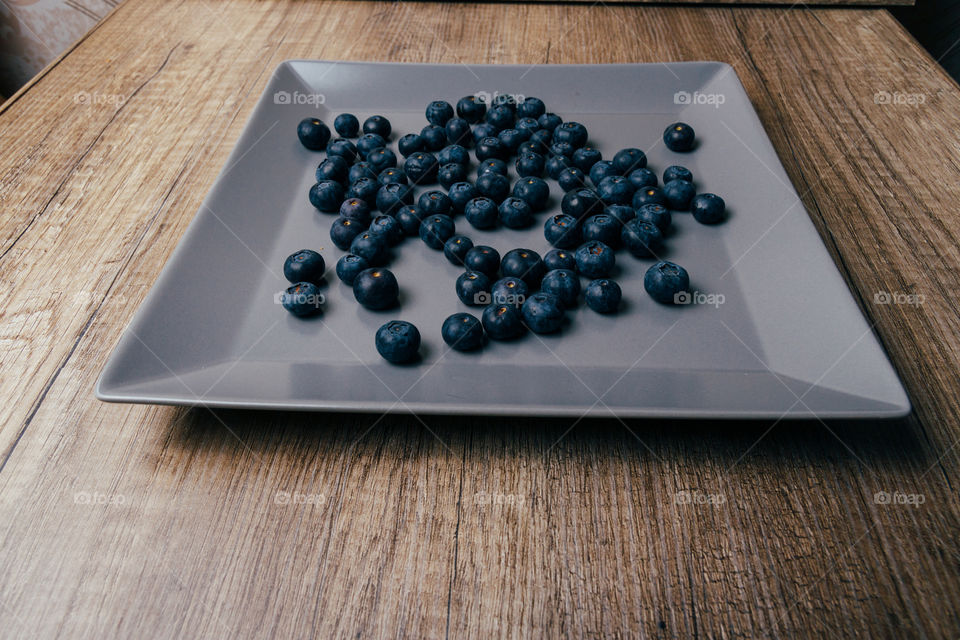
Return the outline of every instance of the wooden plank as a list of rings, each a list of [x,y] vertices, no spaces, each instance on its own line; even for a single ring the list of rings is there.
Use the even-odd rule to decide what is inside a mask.
[[[960,623],[956,497],[950,484],[958,465],[957,239],[958,89],[884,11],[399,3],[156,3],[128,0],[100,28],[0,113],[0,199],[0,321],[0,559],[0,606],[9,635],[413,637],[950,636]],[[753,424],[590,421],[569,430],[569,421],[462,419],[226,412],[98,404],[92,386],[107,355],[207,192],[277,61],[295,57],[440,62],[627,62],[714,59],[734,64],[811,216],[898,367],[916,406],[916,415],[900,424]],[[872,296],[879,290],[923,293],[923,306],[875,305]],[[923,495],[922,505],[877,504],[877,492]],[[917,107],[875,100],[878,92],[926,97]]]

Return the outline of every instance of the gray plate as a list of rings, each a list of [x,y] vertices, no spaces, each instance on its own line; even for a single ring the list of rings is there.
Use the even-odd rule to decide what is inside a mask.
[[[910,412],[910,403],[895,373],[845,285],[807,215],[732,68],[717,62],[578,66],[478,66],[289,61],[278,66],[227,163],[177,249],[113,353],[98,382],[96,396],[107,401],[256,408],[578,416],[758,418],[847,417],[898,417]],[[453,103],[462,95],[496,91],[538,96],[565,119],[583,122],[606,158],[627,145],[644,149],[658,174],[670,164],[685,164],[694,172],[698,190],[720,193],[728,203],[730,219],[714,227],[699,225],[687,213],[675,213],[675,231],[663,256],[687,267],[701,303],[671,307],[656,304],[643,290],[642,277],[650,263],[618,252],[618,276],[626,295],[624,309],[616,316],[601,316],[581,305],[559,335],[493,344],[473,355],[449,351],[440,338],[440,323],[451,313],[468,310],[454,295],[454,280],[460,271],[417,239],[404,242],[391,265],[402,286],[402,308],[385,314],[363,310],[331,272],[340,254],[327,236],[334,216],[316,213],[305,197],[322,154],[308,151],[297,142],[295,124],[306,115],[317,115],[330,124],[340,112],[387,115],[400,135],[423,128],[425,103],[439,96]],[[280,269],[286,256],[299,248],[321,249],[331,269],[322,318],[294,319],[274,301],[285,284]],[[424,336],[423,361],[413,366],[390,366],[376,354],[373,337],[377,326],[394,317],[413,321]],[[459,217],[457,229],[503,252],[520,246],[546,253],[541,214],[532,230],[479,232]],[[687,121],[699,132],[696,152],[678,155],[664,148],[660,132],[674,120]],[[556,210],[561,190],[550,180]]]

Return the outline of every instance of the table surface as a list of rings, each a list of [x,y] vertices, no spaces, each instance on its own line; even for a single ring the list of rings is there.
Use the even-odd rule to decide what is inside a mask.
[[[228,2],[130,0],[0,109],[0,371],[0,606],[6,636],[290,637],[879,637],[954,636],[960,624],[960,547],[956,490],[960,429],[958,312],[960,117],[959,89],[884,10],[487,4]],[[207,193],[277,62],[290,58],[509,63],[722,60],[734,65],[813,221],[904,381],[916,410],[898,423],[596,421],[466,418],[224,411],[99,403],[92,386],[108,355]],[[880,291],[913,294],[918,304],[876,304]]]

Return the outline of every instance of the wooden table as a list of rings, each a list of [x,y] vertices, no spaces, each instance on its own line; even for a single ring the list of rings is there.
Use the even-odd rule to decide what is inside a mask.
[[[679,637],[955,637],[960,624],[960,549],[957,494],[960,418],[958,314],[960,115],[959,89],[884,10],[481,4],[129,1],[0,110],[0,365],[0,626],[5,637]],[[102,404],[91,393],[101,366],[219,172],[273,67],[284,58],[516,63],[723,60],[735,66],[812,218],[906,384],[916,413],[897,424],[588,421],[571,430],[565,420],[418,419],[400,416],[256,413]],[[874,304],[878,290],[921,294],[921,305]],[[882,104],[877,92],[922,96],[922,104]]]

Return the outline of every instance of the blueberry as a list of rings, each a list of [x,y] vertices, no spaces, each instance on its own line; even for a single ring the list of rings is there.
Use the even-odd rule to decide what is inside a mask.
[[[341,217],[355,222],[366,227],[371,221],[371,213],[369,204],[365,200],[355,197],[350,197],[342,202],[339,212]]]
[[[573,164],[585,173],[589,173],[593,165],[602,160],[602,155],[600,151],[595,148],[587,146],[578,149],[573,153],[572,158]]]
[[[459,181],[450,185],[448,189],[448,196],[451,200],[452,210],[455,214],[463,214],[467,203],[479,195],[474,185],[469,182],[463,181]]]
[[[529,289],[528,285],[520,278],[510,276],[499,279],[493,285],[491,289],[491,298],[492,304],[499,305],[507,305],[518,307],[522,305],[528,293]]]
[[[352,286],[358,274],[363,271],[369,268],[369,263],[363,258],[354,254],[347,253],[338,260],[336,267],[336,274],[341,281],[348,286]]]
[[[568,308],[575,307],[581,288],[580,281],[578,276],[575,271],[564,269],[550,270],[545,274],[540,286],[542,291],[553,295],[557,297],[563,307]]]
[[[350,168],[348,164],[342,157],[336,156],[332,156],[323,160],[318,166],[315,173],[317,182],[321,182],[325,180],[332,180],[342,184],[346,183]]]
[[[533,150],[544,155],[549,153],[549,149],[552,143],[552,132],[542,129],[538,129],[531,134],[530,138],[527,142],[532,145]]]
[[[546,254],[543,259],[545,266],[549,271],[561,269],[572,270],[576,270],[576,260],[574,255],[568,251],[561,249],[553,249]]]
[[[331,225],[330,236],[332,241],[337,248],[344,251],[348,250],[354,238],[365,230],[365,225],[361,224],[356,221],[340,217]]]
[[[536,118],[528,117],[519,117],[515,123],[514,128],[530,131],[531,136],[536,131],[540,129],[539,123],[537,122]]]
[[[518,103],[516,109],[517,116],[521,118],[530,118],[535,119],[545,114],[546,110],[544,102],[538,98],[534,97],[528,97]]]
[[[376,207],[383,213],[388,214],[392,214],[400,207],[413,204],[413,189],[404,184],[395,183],[391,183],[382,186],[378,189],[375,201]]]
[[[693,182],[693,174],[688,168],[678,165],[672,165],[663,171],[663,182],[666,183],[675,180],[684,180],[688,182]]]
[[[378,265],[383,264],[386,260],[388,252],[387,244],[383,238],[377,235],[372,233],[369,230],[357,235],[352,242],[349,249],[350,253],[357,255],[363,258],[371,265]]]
[[[570,249],[579,246],[581,238],[578,220],[572,216],[564,214],[557,214],[550,217],[545,221],[544,228],[544,236],[548,243],[555,247],[563,249]]]
[[[406,236],[418,236],[419,230],[423,215],[418,206],[411,205],[401,207],[392,214],[397,220]]]
[[[501,262],[501,272],[506,277],[516,277],[522,279],[528,286],[533,287],[537,286],[546,270],[541,257],[537,252],[528,249],[518,248],[505,253]]]
[[[484,122],[474,126],[472,130],[472,137],[475,144],[485,137],[496,137],[499,130],[494,126]]]
[[[677,179],[665,183],[662,189],[665,200],[668,207],[675,210],[687,210],[690,206],[691,200],[695,197],[696,190],[691,182]]]
[[[337,182],[328,180],[314,184],[309,193],[309,200],[312,205],[319,210],[328,213],[332,213],[337,212],[344,197],[344,188]]]
[[[509,340],[519,336],[525,331],[521,313],[516,306],[492,304],[485,308],[482,314],[482,325],[487,335],[494,340]]]
[[[366,161],[371,167],[373,171],[377,174],[386,169],[391,168],[395,168],[397,164],[397,158],[393,151],[389,149],[381,147],[370,151],[367,155]]]
[[[364,134],[376,134],[384,139],[388,139],[392,131],[392,126],[388,119],[380,115],[372,115],[364,121],[362,129]]]
[[[558,180],[563,170],[573,166],[572,160],[565,156],[551,156],[546,162],[546,171],[548,176],[554,180]]]
[[[423,151],[411,154],[405,161],[403,168],[408,177],[413,184],[429,184],[435,180],[438,172],[438,162],[436,158],[432,153]]]
[[[613,165],[621,175],[627,175],[637,169],[645,168],[647,165],[647,158],[645,154],[642,150],[635,148],[626,148],[617,152],[613,158]]]
[[[515,112],[505,105],[498,105],[491,108],[486,114],[485,121],[500,131],[511,128],[515,122]]]
[[[486,112],[486,105],[483,100],[474,95],[472,96],[466,96],[462,98],[457,102],[456,109],[457,115],[472,124],[480,122],[483,118]]]
[[[390,308],[397,304],[399,288],[396,278],[392,272],[387,269],[374,267],[364,270],[357,274],[352,286],[355,298],[363,307],[373,310],[380,310]]]
[[[615,251],[607,245],[599,241],[589,241],[580,246],[575,252],[575,256],[579,273],[589,278],[600,278],[608,276],[615,266]]]
[[[601,160],[594,164],[589,173],[590,181],[597,187],[603,179],[610,176],[621,175],[621,173],[614,165],[612,161],[607,161]]]
[[[426,216],[421,223],[419,231],[420,238],[431,248],[438,250],[443,250],[445,242],[455,234],[455,224],[452,218],[446,215],[440,214]]]
[[[372,208],[376,206],[376,200],[378,192],[380,188],[376,180],[365,177],[357,180],[350,185],[346,192],[345,197],[350,198],[359,198],[365,201]]]
[[[564,312],[559,299],[555,295],[542,291],[529,296],[522,305],[522,315],[525,325],[533,332],[539,334],[546,334],[553,333],[559,330],[564,318]]]
[[[393,216],[384,214],[376,217],[372,220],[369,228],[369,232],[384,239],[388,246],[396,246],[403,238],[404,232],[399,223]]]
[[[421,342],[421,336],[416,326],[406,321],[392,320],[379,328],[375,337],[375,345],[378,352],[384,359],[393,364],[400,364],[412,361],[417,357]]]
[[[413,133],[402,136],[398,141],[398,148],[402,156],[406,158],[416,152],[426,150],[426,143],[422,136]]]
[[[663,140],[666,146],[671,150],[677,152],[685,152],[689,151],[693,148],[695,140],[695,133],[692,127],[685,123],[679,122],[670,125],[666,128],[663,134]]]
[[[531,208],[535,212],[541,211],[545,209],[549,200],[549,186],[545,181],[538,177],[523,177],[516,182],[513,189],[513,196],[525,201]]]
[[[406,174],[401,169],[393,168],[386,168],[377,175],[377,183],[382,186],[389,184],[395,184],[408,185],[408,180]]]
[[[500,255],[494,248],[483,245],[470,247],[464,258],[463,263],[466,269],[481,272],[493,279],[498,274],[500,262]]]
[[[711,193],[703,193],[695,196],[690,203],[690,210],[696,220],[701,223],[706,224],[714,224],[722,221],[725,215],[725,201],[720,197]]]
[[[629,180],[623,176],[617,175],[603,178],[597,188],[597,194],[606,205],[625,205],[630,204],[635,190]]]
[[[497,204],[490,198],[479,196],[469,201],[465,207],[464,212],[467,220],[475,229],[490,229],[496,226],[499,215]]]
[[[457,278],[455,287],[458,298],[465,304],[471,306],[483,306],[490,303],[491,297],[491,282],[489,277],[485,274],[481,272],[467,270]]]
[[[584,241],[599,241],[611,247],[615,248],[620,245],[621,223],[617,218],[604,213],[600,213],[589,217],[583,223],[581,230],[581,234]]]
[[[566,142],[577,148],[585,146],[587,142],[588,136],[587,129],[581,124],[573,121],[569,121],[561,124],[554,129],[553,134],[553,138],[554,142]]]
[[[663,239],[662,233],[658,227],[650,222],[634,219],[624,225],[621,230],[621,240],[625,248],[634,256],[640,258],[655,257],[657,251],[661,248]]]
[[[586,177],[581,170],[573,166],[569,166],[562,170],[557,178],[558,183],[563,191],[568,192],[578,189],[584,188],[586,185],[585,181]]]
[[[450,119],[445,126],[445,131],[447,139],[451,144],[465,145],[472,141],[472,131],[469,123],[465,119],[455,117]]]
[[[495,95],[490,106],[494,108],[499,107],[505,107],[510,110],[511,113],[516,114],[518,97],[512,94],[503,93]]]
[[[334,122],[334,127],[338,135],[345,138],[354,138],[358,136],[360,127],[359,121],[355,115],[349,113],[345,113],[337,116]]]
[[[562,122],[562,119],[557,115],[553,113],[545,113],[538,118],[538,123],[541,129],[552,133]]]
[[[441,165],[438,171],[438,180],[443,187],[449,189],[453,184],[462,182],[466,180],[468,172],[466,165],[451,162]]]
[[[467,253],[473,246],[473,242],[467,236],[461,235],[454,235],[445,242],[443,250],[445,256],[448,261],[457,266],[464,266],[464,260]]]
[[[305,317],[317,314],[321,309],[324,298],[315,284],[308,282],[300,282],[294,284],[286,289],[280,296],[280,302],[285,309],[294,315],[300,317]]]
[[[476,188],[478,193],[491,199],[498,204],[504,200],[510,193],[510,183],[507,177],[498,173],[490,172],[486,172],[478,177],[476,183]]]
[[[543,175],[546,164],[545,158],[540,154],[528,152],[521,155],[517,158],[515,166],[518,176],[523,177],[539,177]]]
[[[500,222],[506,227],[514,229],[521,229],[526,228],[533,224],[533,212],[529,204],[525,201],[519,198],[510,196],[504,199],[498,208]]]
[[[647,204],[655,204],[666,205],[666,199],[662,190],[658,187],[649,187],[635,191],[632,200],[632,205],[636,210]]]
[[[327,146],[327,157],[337,156],[341,157],[349,164],[354,162],[358,155],[358,151],[356,145],[349,140],[338,138],[331,141]]]
[[[531,132],[521,129],[512,128],[499,131],[498,138],[506,151],[507,156],[514,154],[522,143],[527,141],[531,136]]]
[[[452,348],[459,351],[469,351],[474,350],[482,346],[484,335],[482,323],[478,318],[468,313],[457,313],[448,317],[443,323],[441,330],[441,336],[445,343]]]
[[[305,118],[298,124],[297,131],[298,138],[303,146],[308,149],[316,151],[325,149],[331,137],[331,132],[325,123],[321,120],[317,118]]]
[[[570,158],[572,163],[572,157],[576,150],[576,147],[567,142],[552,142],[548,148],[548,153],[552,156],[562,156]]]
[[[306,249],[295,252],[286,258],[283,267],[284,276],[290,283],[309,282],[317,285],[321,283],[325,270],[325,262],[321,254],[313,250]]]
[[[572,216],[578,220],[581,220],[589,216],[600,212],[603,208],[603,203],[594,191],[584,188],[566,192],[561,202],[561,211],[566,214]]]
[[[437,155],[438,162],[442,165],[450,163],[455,163],[467,166],[470,164],[470,155],[466,148],[460,144],[452,144],[443,148]]]
[[[447,145],[446,128],[431,124],[422,129],[420,135],[424,139],[427,150],[432,151],[439,151]]]
[[[375,133],[364,133],[357,141],[356,147],[358,151],[358,155],[362,158],[366,160],[369,153],[375,149],[386,147],[387,143],[384,137]]]
[[[362,161],[355,164],[349,168],[348,177],[348,184],[352,184],[363,178],[378,179],[378,176],[371,165],[367,161]]]
[[[421,194],[417,202],[418,206],[425,216],[436,215],[448,215],[452,207],[452,202],[449,196],[441,190],[431,190]]]
[[[613,280],[604,278],[591,281],[584,290],[584,297],[587,304],[594,311],[600,313],[614,313],[618,308],[622,298],[622,292],[620,286]]]
[[[543,151],[541,145],[532,140],[528,140],[520,145],[517,150],[517,156],[519,157],[530,153],[538,155],[543,155]]]
[[[636,213],[632,206],[620,205],[610,205],[604,208],[603,213],[617,220],[621,225],[636,217]]]
[[[477,172],[478,177],[483,174],[489,172],[497,173],[504,176],[508,176],[508,167],[504,161],[496,158],[490,158],[481,162],[478,167]]]
[[[658,204],[647,204],[635,210],[635,217],[642,222],[648,222],[655,225],[661,232],[665,233],[670,226],[672,221],[672,216],[669,210],[665,206]]]
[[[646,187],[653,187],[658,185],[657,175],[647,168],[641,168],[633,171],[628,174],[628,179],[636,190],[642,189]]]
[[[445,126],[448,121],[454,117],[454,109],[448,102],[441,100],[435,100],[428,104],[425,112],[426,118],[430,124],[441,126]]]
[[[644,278],[644,288],[651,297],[658,302],[665,304],[672,304],[676,302],[678,294],[689,291],[689,275],[684,268],[672,262],[666,261],[660,261],[650,267],[646,272]]]
[[[501,140],[497,137],[486,137],[476,143],[475,152],[478,161],[483,161],[492,158],[502,159],[507,156],[507,152]]]

